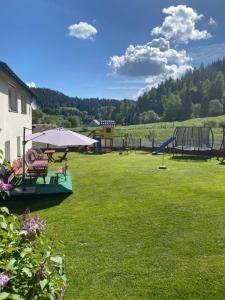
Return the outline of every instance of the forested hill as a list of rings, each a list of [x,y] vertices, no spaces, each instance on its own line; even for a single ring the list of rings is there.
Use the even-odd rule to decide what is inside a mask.
[[[80,118],[81,122],[86,123],[94,119],[100,120],[103,119],[114,119],[117,123],[122,124],[131,124],[133,119],[132,116],[135,112],[135,102],[131,100],[125,100],[127,99],[121,101],[112,99],[103,99],[93,98],[83,99],[76,97],[71,97],[67,96],[60,92],[44,88],[32,88],[33,92],[37,95],[37,103],[39,108],[45,113],[51,115],[63,115],[66,117],[76,116]]]
[[[137,101],[128,100],[100,99],[97,98],[83,99],[76,97],[69,97],[59,92],[48,89],[38,88],[32,90],[37,96],[37,101],[40,108],[44,113],[52,115],[63,115],[64,119],[74,117],[85,123],[93,119],[112,119],[116,120],[117,124],[124,124],[147,123],[156,122],[160,120],[171,121],[188,119],[192,117],[201,117],[221,115],[225,113],[225,58],[204,67],[203,65],[199,68],[189,72],[180,79],[174,80],[170,79],[160,84],[157,88],[153,88],[148,92],[139,97]]]
[[[145,114],[147,119],[149,115],[153,115],[153,111],[156,113],[155,118],[159,117],[166,121],[183,120],[195,117],[216,116],[225,113],[225,87],[225,58],[222,59],[205,67],[203,65],[199,68],[189,72],[182,78],[178,80],[168,80],[161,84],[156,88],[151,89],[150,91],[139,97],[136,108],[139,116]]]

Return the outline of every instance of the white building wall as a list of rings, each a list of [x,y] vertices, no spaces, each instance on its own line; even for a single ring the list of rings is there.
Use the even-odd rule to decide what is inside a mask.
[[[9,141],[10,143],[10,162],[18,158],[18,154],[22,155],[22,147],[23,131],[23,127],[32,128],[32,111],[30,103],[31,103],[32,99],[31,95],[21,86],[16,82],[9,77],[4,73],[0,71],[0,147],[4,152],[5,157],[5,143]],[[8,85],[10,84],[15,86],[17,91],[18,107],[18,112],[9,112]],[[27,114],[21,113],[21,95],[24,95],[27,101]],[[27,143],[26,147],[27,149],[31,147],[31,143]],[[27,131],[27,133],[31,133],[31,131]],[[20,136],[20,144],[18,139]]]

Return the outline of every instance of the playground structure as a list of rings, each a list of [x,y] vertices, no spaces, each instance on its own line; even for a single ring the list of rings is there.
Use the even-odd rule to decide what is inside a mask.
[[[158,154],[162,152],[164,152],[165,148],[171,143],[174,141],[175,137],[170,137],[170,138],[160,144],[160,146],[156,148],[156,150],[152,152],[153,155]]]
[[[102,120],[104,121],[100,121],[100,129],[96,129],[90,132],[88,136],[93,138],[93,139],[97,140],[97,142],[95,146],[95,152],[99,154],[102,154],[109,151],[110,148],[111,150],[113,143],[114,129],[116,125],[116,124],[114,120]],[[102,139],[104,139],[105,144],[103,150],[102,143]]]
[[[221,162],[225,162],[225,124],[222,128],[223,132],[221,132],[222,140],[219,142],[214,140],[214,135],[212,127],[194,126],[184,126],[176,127],[172,135],[155,148],[152,154],[159,154],[169,152],[174,155],[179,154],[185,154],[198,155],[210,157],[215,156]],[[115,132],[115,121],[101,121],[101,128],[97,128],[90,132],[89,136],[93,137],[98,141],[96,144],[94,149],[96,153],[105,153],[111,151],[112,149],[122,151],[125,149],[134,150],[144,150],[148,151],[152,149],[152,146],[148,138],[139,138],[134,135],[127,133],[123,136],[119,135],[117,136]]]

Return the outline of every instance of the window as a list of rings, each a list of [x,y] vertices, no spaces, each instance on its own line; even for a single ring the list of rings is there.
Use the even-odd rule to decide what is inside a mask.
[[[10,141],[6,141],[5,144],[5,159],[6,161],[10,161]]]
[[[24,95],[21,95],[21,113],[26,114],[27,114],[27,104],[26,99]]]
[[[8,91],[8,95],[9,107],[9,111],[17,112],[18,110],[17,96],[16,89],[14,86],[10,85],[9,84]]]
[[[17,157],[21,157],[21,139],[19,135],[17,138]]]

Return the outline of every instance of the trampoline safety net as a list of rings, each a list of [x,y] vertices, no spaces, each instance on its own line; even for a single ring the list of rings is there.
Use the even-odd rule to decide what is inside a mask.
[[[213,146],[213,136],[212,129],[208,127],[177,127],[174,132],[174,144],[173,146],[178,149],[187,150],[193,151],[191,150],[205,151],[212,150]]]

